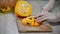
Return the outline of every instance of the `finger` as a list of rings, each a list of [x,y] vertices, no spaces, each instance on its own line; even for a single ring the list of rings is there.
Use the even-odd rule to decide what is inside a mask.
[[[33,17],[36,19],[40,17],[44,15],[42,14],[40,14]]]
[[[35,20],[35,21],[40,22],[42,22],[40,20],[36,19]]]
[[[47,19],[48,18],[44,18],[39,21],[43,22],[47,20]]]
[[[40,20],[46,17],[45,15],[43,16],[42,16],[36,19],[39,20]]]
[[[46,16],[45,18],[41,19],[36,20],[38,19],[35,20],[38,22],[43,22],[47,20]]]
[[[44,16],[42,16],[34,20],[39,22],[41,21],[38,21],[42,19],[46,17]]]

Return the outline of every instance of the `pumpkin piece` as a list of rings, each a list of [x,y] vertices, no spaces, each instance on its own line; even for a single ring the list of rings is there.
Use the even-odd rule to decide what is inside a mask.
[[[26,18],[22,20],[22,24],[25,25],[26,25],[30,24],[31,20],[27,18]]]
[[[35,26],[39,26],[41,24],[34,20],[34,17],[28,17],[22,20],[22,24],[25,25]]]
[[[33,26],[34,24],[34,17],[31,17],[32,19],[31,25]]]
[[[40,25],[37,21],[36,23],[35,21],[34,26],[39,26]]]
[[[32,13],[32,5],[30,4],[26,1],[19,1],[16,3],[15,10],[16,15],[24,17],[30,16]]]

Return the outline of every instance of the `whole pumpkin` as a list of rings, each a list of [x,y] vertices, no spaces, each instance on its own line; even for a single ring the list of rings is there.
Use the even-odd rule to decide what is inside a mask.
[[[7,6],[12,7],[14,7],[16,3],[18,0],[0,0],[0,7],[6,8]]]

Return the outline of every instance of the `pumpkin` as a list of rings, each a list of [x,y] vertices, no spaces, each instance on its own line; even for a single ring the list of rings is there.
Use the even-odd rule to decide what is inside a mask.
[[[16,3],[15,10],[16,15],[23,17],[26,17],[31,15],[32,13],[32,5],[30,4],[26,1],[19,1]]]
[[[34,20],[34,17],[26,17],[28,18],[24,18],[22,21],[22,24],[25,25],[35,26],[39,26],[41,24]]]
[[[7,8],[7,6],[11,7],[15,7],[15,5],[18,0],[0,0],[0,7],[5,8]]]

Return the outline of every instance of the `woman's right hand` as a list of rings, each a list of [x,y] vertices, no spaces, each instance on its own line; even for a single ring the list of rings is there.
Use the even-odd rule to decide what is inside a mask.
[[[49,12],[42,12],[42,13],[34,17],[36,18],[35,21],[40,22],[45,21],[56,22],[57,21],[57,17],[56,14]]]

